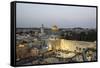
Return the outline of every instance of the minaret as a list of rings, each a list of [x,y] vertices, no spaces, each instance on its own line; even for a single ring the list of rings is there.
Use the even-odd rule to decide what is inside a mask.
[[[44,35],[44,25],[42,23],[41,31],[41,35]]]

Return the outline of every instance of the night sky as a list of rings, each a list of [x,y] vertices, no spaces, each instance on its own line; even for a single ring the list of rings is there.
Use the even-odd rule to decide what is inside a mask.
[[[72,28],[76,27],[89,28],[96,28],[96,8],[94,7],[83,7],[69,6],[65,6],[51,5],[47,5],[35,4],[21,3],[17,3],[16,16],[16,27],[19,28],[27,28],[34,27],[32,28],[37,27],[41,27],[42,24],[44,24],[44,26],[50,28],[54,25],[56,25],[60,28]]]

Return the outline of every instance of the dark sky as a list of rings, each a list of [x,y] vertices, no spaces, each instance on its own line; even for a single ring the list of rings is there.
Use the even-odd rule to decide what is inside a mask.
[[[60,28],[71,28],[75,27],[90,28],[96,28],[96,8],[94,7],[82,7],[70,6],[66,6],[50,5],[46,5],[34,4],[18,3],[17,4],[17,8],[16,21],[17,21],[16,25],[17,29],[19,27],[23,28],[26,27],[24,28],[37,27],[41,27],[41,24],[44,24],[45,27],[49,27],[50,29],[53,25],[57,25]]]

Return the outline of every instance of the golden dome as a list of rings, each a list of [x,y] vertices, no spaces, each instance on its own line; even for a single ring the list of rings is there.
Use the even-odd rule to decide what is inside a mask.
[[[54,26],[53,25],[51,29],[53,29],[51,30],[55,32],[58,31],[58,27],[55,25]]]

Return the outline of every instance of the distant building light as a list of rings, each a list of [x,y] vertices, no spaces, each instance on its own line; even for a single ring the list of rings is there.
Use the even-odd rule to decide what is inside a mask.
[[[25,47],[25,45],[20,44],[19,47]]]

